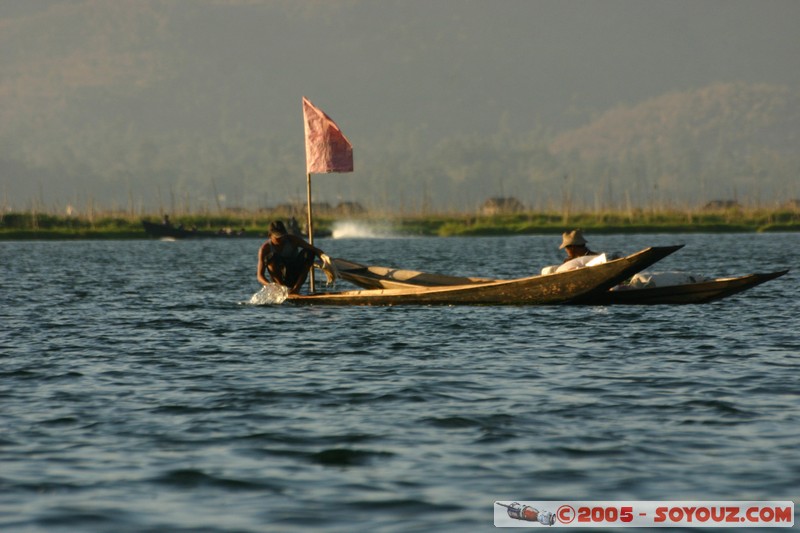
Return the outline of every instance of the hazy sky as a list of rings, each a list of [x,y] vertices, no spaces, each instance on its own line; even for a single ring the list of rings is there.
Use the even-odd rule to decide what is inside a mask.
[[[416,134],[429,143],[457,131],[494,133],[502,126],[521,133],[539,126],[559,130],[582,125],[604,111],[620,104],[631,105],[671,91],[697,89],[716,82],[768,83],[800,88],[800,0],[275,0],[7,0],[0,3],[0,175],[6,198],[27,198],[36,191],[13,175],[36,175],[41,188],[55,190],[58,176],[35,172],[53,162],[62,136],[72,141],[105,127],[115,135],[158,135],[173,131],[212,138],[221,131],[244,131],[295,138],[302,158],[301,96],[306,96],[332,116],[356,146],[356,154],[374,138],[405,138]]]

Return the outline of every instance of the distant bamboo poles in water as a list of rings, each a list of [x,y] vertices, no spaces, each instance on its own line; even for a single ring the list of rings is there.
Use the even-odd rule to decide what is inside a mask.
[[[573,226],[596,232],[655,231],[680,232],[705,231],[798,231],[800,227],[800,202],[779,208],[748,207],[713,204],[704,208],[642,208],[629,205],[624,208],[602,210],[572,206],[565,224],[565,211],[558,206],[554,209],[523,210],[512,213],[482,213],[477,210],[465,211],[441,211],[405,213],[366,210],[362,212],[346,214],[321,211],[316,219],[322,229],[329,229],[336,221],[355,221],[392,226],[397,234],[441,235],[552,233]],[[65,231],[81,228],[141,231],[141,219],[162,220],[155,211],[131,213],[128,209],[104,209],[98,207],[90,196],[83,209],[70,211],[41,209],[36,205],[23,212],[4,212],[0,232],[13,229],[32,231],[60,228]],[[195,210],[171,215],[172,222],[207,230],[228,227],[245,228],[250,235],[261,235],[273,219],[287,220],[298,213],[281,208],[252,210],[231,209],[213,213]]]
[[[785,196],[783,201],[765,203],[761,196],[697,203],[665,201],[666,194],[655,183],[643,184],[640,190],[615,191],[609,178],[601,190],[582,190],[580,182],[573,174],[566,173],[561,177],[560,188],[551,187],[548,195],[531,192],[519,206],[506,212],[501,208],[489,213],[477,201],[473,190],[456,190],[445,200],[434,197],[430,179],[419,180],[417,188],[391,197],[392,189],[387,188],[378,206],[364,205],[363,211],[345,212],[322,208],[320,215],[322,220],[419,219],[450,218],[457,224],[459,219],[473,222],[493,216],[506,217],[511,216],[530,221],[543,220],[566,228],[585,221],[595,224],[631,225],[638,224],[704,224],[713,218],[721,224],[732,224],[760,219],[759,224],[778,224],[797,223],[800,216],[800,199]],[[2,221],[8,213],[24,213],[30,229],[39,229],[42,218],[46,216],[85,220],[92,224],[98,219],[113,218],[129,221],[155,217],[160,220],[166,213],[175,221],[181,218],[193,219],[198,227],[213,227],[214,222],[204,222],[214,218],[223,218],[238,226],[257,226],[265,218],[303,217],[305,210],[293,210],[291,202],[272,206],[260,205],[251,197],[249,207],[227,206],[213,178],[206,190],[206,203],[189,191],[155,185],[150,191],[155,200],[148,205],[144,197],[135,195],[132,187],[126,187],[124,203],[109,206],[100,204],[90,190],[76,196],[66,203],[45,202],[45,189],[41,183],[22,210],[15,209],[10,200],[7,187],[2,191]]]
[[[384,205],[376,209],[366,207],[358,212],[338,212],[323,202],[321,216],[331,218],[412,217],[518,215],[557,215],[562,223],[567,224],[576,217],[589,215],[598,217],[623,218],[630,220],[666,215],[680,214],[687,217],[696,217],[703,213],[715,213],[729,220],[759,212],[781,212],[800,213],[800,200],[794,199],[778,204],[767,205],[743,204],[729,200],[714,200],[701,205],[693,205],[672,203],[659,205],[654,204],[636,205],[629,196],[625,196],[623,205],[619,207],[606,207],[600,202],[579,202],[567,193],[561,202],[546,201],[532,208],[526,206],[506,211],[501,208],[488,212],[481,206],[460,209],[452,205],[438,209],[425,202],[418,204],[402,204],[394,208]],[[208,205],[192,206],[189,202],[175,200],[174,208],[166,209],[162,206],[150,210],[140,202],[130,201],[124,206],[101,206],[91,194],[66,203],[46,205],[34,198],[22,209],[15,209],[4,198],[0,214],[13,212],[40,215],[80,217],[90,219],[105,216],[116,216],[122,218],[136,218],[169,215],[193,217],[236,214],[250,217],[272,213],[276,215],[297,216],[305,213],[305,207],[298,204],[287,203],[276,206],[247,209],[217,205],[211,210]]]

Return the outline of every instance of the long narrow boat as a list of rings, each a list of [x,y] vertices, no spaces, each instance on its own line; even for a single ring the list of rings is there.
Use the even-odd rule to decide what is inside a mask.
[[[788,269],[774,272],[749,274],[737,277],[728,277],[683,284],[659,287],[627,288],[614,287],[606,291],[593,291],[565,303],[589,305],[644,305],[667,304],[696,304],[710,302],[731,296],[786,274]],[[493,281],[488,278],[462,277],[377,266],[367,266],[341,259],[333,259],[341,278],[362,287],[369,288],[407,288],[411,286],[431,287],[444,285],[483,284]]]
[[[223,238],[240,237],[245,236],[244,230],[221,230],[217,232],[196,230],[197,229],[189,229],[179,226],[174,226],[170,224],[157,223],[146,220],[141,220],[142,224],[145,231],[149,236],[159,238],[179,239],[194,238]]]
[[[629,288],[621,288],[590,296],[573,303],[597,305],[623,305],[694,304],[706,303],[722,299],[739,293],[786,274],[789,270],[782,270],[768,273],[756,273],[735,277],[727,277],[692,283],[659,287]]]
[[[665,247],[651,247],[626,257],[588,268],[584,268],[556,274],[535,276],[511,280],[485,280],[453,285],[421,286],[409,284],[401,288],[386,288],[302,295],[290,295],[286,302],[297,304],[334,305],[547,305],[568,303],[577,299],[605,292],[622,281],[653,264],[682,247],[678,245]]]
[[[183,227],[153,222],[146,220],[142,220],[141,222],[146,233],[152,237],[166,239],[211,238],[257,237],[261,236],[254,233],[246,233],[244,229],[235,230],[230,228],[222,228],[217,231],[205,231],[193,229],[187,229]],[[314,238],[332,237],[332,232],[329,230],[321,229],[314,229]],[[302,238],[306,238],[305,234],[299,231],[293,233]]]

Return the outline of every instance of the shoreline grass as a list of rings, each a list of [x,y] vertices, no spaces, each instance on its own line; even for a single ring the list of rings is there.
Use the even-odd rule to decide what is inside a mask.
[[[558,234],[570,228],[581,228],[594,234],[792,232],[800,232],[800,210],[784,209],[737,209],[714,211],[683,211],[675,210],[619,212],[611,211],[575,213],[568,216],[558,213],[543,213],[531,212],[488,216],[472,214],[388,215],[375,213],[352,216],[315,216],[315,229],[332,230],[336,222],[344,221],[389,228],[394,234],[414,236],[473,236]],[[141,220],[159,221],[159,215],[141,216],[112,212],[91,216],[66,216],[30,212],[24,213],[15,212],[0,215],[0,240],[143,239],[151,238],[144,232]],[[222,228],[244,229],[248,237],[264,237],[271,220],[288,218],[287,213],[247,212],[238,211],[229,213],[174,215],[173,223],[208,231],[216,231]]]

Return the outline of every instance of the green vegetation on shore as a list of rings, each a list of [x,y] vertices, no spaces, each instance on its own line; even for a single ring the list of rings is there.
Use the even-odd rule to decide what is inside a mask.
[[[488,216],[469,214],[445,214],[388,216],[383,214],[366,214],[345,219],[367,226],[375,225],[399,235],[420,236],[476,236],[499,235],[548,234],[559,233],[569,228],[578,227],[596,234],[627,233],[678,233],[800,231],[800,210],[737,209],[714,211],[672,211],[590,212],[567,215],[555,213],[525,213]],[[93,217],[30,213],[8,213],[0,216],[0,240],[51,239],[148,239],[141,223],[142,218],[157,221],[160,217],[110,213],[91,216]],[[202,231],[217,231],[224,228],[244,229],[247,236],[257,237],[265,235],[270,222],[277,218],[286,218],[285,214],[235,212],[212,215],[189,214],[173,216],[173,222],[188,228],[194,227]],[[326,216],[315,217],[315,229],[332,230],[335,224],[343,219]]]

